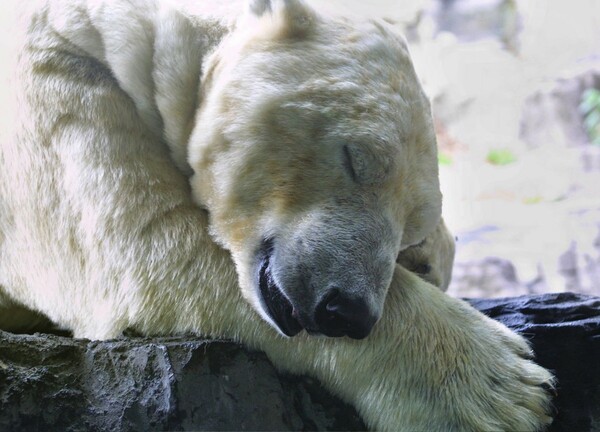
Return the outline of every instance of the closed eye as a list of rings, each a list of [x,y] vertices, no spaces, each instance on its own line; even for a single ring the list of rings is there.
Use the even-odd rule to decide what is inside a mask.
[[[421,263],[419,264],[418,264],[413,268],[411,270],[416,273],[421,275],[425,275],[429,274],[432,270],[431,264],[427,263]]]
[[[350,153],[350,151],[347,145],[344,145],[343,149],[344,155],[344,166],[346,170],[347,171],[354,182],[358,182],[358,177],[353,166],[352,157]]]

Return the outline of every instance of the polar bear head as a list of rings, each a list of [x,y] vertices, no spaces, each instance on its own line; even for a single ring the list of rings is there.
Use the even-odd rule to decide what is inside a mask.
[[[245,14],[204,65],[200,107],[189,145],[189,161],[193,168],[192,189],[197,202],[209,211],[211,235],[233,255],[243,295],[270,324],[283,334],[293,336],[304,328],[310,333],[357,338],[366,337],[381,314],[398,252],[422,241],[439,224],[441,209],[435,138],[429,104],[416,77],[404,40],[385,24],[373,21],[360,23],[320,15],[299,0],[253,0]]]

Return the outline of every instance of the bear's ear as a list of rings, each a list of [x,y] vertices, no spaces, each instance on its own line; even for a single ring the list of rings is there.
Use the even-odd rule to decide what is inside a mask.
[[[261,18],[270,15],[279,25],[279,29],[283,32],[280,34],[291,37],[304,35],[311,27],[315,20],[315,14],[313,10],[301,0],[248,0],[248,8],[249,14],[257,18]]]

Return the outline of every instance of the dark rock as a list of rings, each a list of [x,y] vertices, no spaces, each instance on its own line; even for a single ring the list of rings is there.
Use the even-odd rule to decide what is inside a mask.
[[[192,337],[149,339],[136,338],[103,342],[93,342],[49,335],[15,335],[0,331],[0,431],[142,431],[165,430],[364,430],[365,426],[353,409],[330,395],[314,380],[278,373],[263,353],[248,351],[231,342],[202,340]]]
[[[557,414],[550,430],[555,432],[586,431],[600,431],[600,297],[563,293],[499,299],[469,299],[471,304],[485,314],[500,321],[529,339],[534,347],[537,362],[552,371],[558,380],[557,393],[554,403]]]
[[[230,342],[201,340],[195,337],[137,338],[98,342],[42,334],[18,335],[0,332],[0,431],[74,431],[230,430],[364,430],[364,426],[353,409],[329,394],[314,380],[304,377],[295,377],[278,372],[263,354],[249,351]],[[532,341],[538,363],[554,371],[558,379],[556,405],[557,415],[551,431],[587,431],[600,429],[600,298],[566,293],[484,300],[468,300],[479,310],[518,331]]]

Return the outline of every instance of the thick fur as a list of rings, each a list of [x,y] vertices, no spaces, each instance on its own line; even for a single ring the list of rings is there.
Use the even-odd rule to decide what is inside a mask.
[[[423,278],[423,279],[445,291],[446,291],[450,283],[455,252],[455,243],[454,238],[444,223],[443,219],[441,219],[434,231],[430,234],[420,243],[403,250],[399,255],[397,261],[402,266]]]
[[[137,0],[54,0],[37,2],[24,15],[15,52],[19,53],[14,82],[2,86],[15,92],[3,95],[6,114],[0,153],[0,327],[15,330],[33,325],[40,313],[78,337],[101,339],[117,337],[127,328],[149,335],[189,332],[232,339],[263,351],[283,370],[313,375],[359,410],[371,428],[382,430],[538,430],[548,424],[550,374],[532,362],[528,344],[519,336],[443,292],[449,281],[454,242],[440,219],[441,208],[434,137],[428,103],[417,80],[404,42],[382,23],[358,23],[321,15],[297,0],[251,2],[237,19],[215,17],[211,1],[197,2],[201,17],[190,17],[165,3]],[[366,340],[309,336],[283,337],[264,307],[256,286],[256,254],[265,238],[273,240],[273,277],[300,314],[308,314],[331,285],[363,298],[379,320]]]

